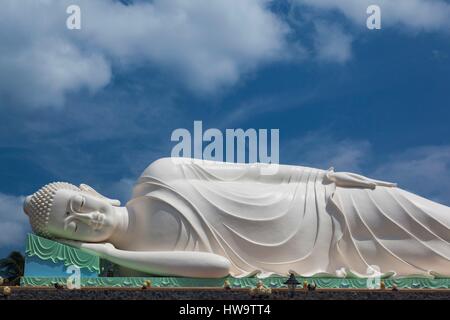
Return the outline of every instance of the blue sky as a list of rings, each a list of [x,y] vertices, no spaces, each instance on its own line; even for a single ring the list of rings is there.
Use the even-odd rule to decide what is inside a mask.
[[[397,182],[401,187],[445,204],[450,205],[450,131],[449,127],[450,57],[450,3],[442,0],[367,0],[219,1],[125,1],[98,0],[94,1],[13,1],[5,0],[0,13],[0,257],[14,249],[23,250],[28,224],[21,208],[22,197],[55,180],[89,184],[104,194],[126,201],[134,181],[145,167],[159,157],[169,156],[174,143],[170,141],[171,132],[178,128],[192,129],[194,120],[202,120],[204,128],[280,128],[280,162],[358,172],[376,178]],[[81,5],[82,30],[65,29],[66,7],[74,3]],[[379,4],[382,11],[382,30],[366,29],[366,9],[369,4]]]

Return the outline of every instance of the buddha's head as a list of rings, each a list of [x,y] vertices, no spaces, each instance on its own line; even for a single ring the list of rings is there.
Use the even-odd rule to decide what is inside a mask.
[[[119,201],[106,198],[87,185],[80,185],[80,188],[68,183],[60,182],[56,182],[47,185],[25,199],[24,206],[24,211],[28,216],[32,229],[36,234],[49,238],[61,238],[87,242],[99,242],[106,241],[113,233],[118,223],[118,214],[113,207],[121,205]]]

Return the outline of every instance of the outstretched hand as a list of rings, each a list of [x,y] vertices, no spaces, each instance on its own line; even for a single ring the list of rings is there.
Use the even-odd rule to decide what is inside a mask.
[[[336,186],[347,187],[354,187],[375,189],[378,186],[389,187],[393,187],[391,188],[398,187],[396,183],[387,182],[379,180],[372,179],[364,176],[353,173],[345,172],[334,172],[334,168],[332,167],[327,171],[326,176],[329,180],[335,182]]]

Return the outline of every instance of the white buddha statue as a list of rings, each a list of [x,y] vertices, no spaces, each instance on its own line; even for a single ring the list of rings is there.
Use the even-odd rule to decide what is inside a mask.
[[[334,274],[343,268],[359,275],[365,275],[369,266],[377,265],[382,273],[394,272],[398,275],[427,274],[450,274],[450,208],[397,188],[395,184],[375,180],[351,173],[342,173],[305,167],[281,165],[270,175],[262,174],[263,164],[234,164],[182,158],[164,158],[154,162],[144,171],[134,187],[132,199],[122,208],[119,201],[108,199],[86,185],[76,186],[65,183],[51,183],[27,198],[24,207],[35,233],[75,246],[130,269],[151,274],[208,278],[257,274],[262,277],[273,274],[286,275],[290,272],[306,276],[322,273]]]

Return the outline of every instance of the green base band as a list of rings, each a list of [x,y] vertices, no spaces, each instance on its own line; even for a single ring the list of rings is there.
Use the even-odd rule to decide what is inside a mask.
[[[283,288],[287,286],[283,283],[287,280],[287,277],[270,277],[265,279],[251,278],[234,278],[230,277],[221,279],[205,279],[189,278],[167,277],[101,277],[97,278],[81,278],[81,287],[142,287],[145,281],[150,281],[152,287],[168,287],[172,288],[191,287],[223,287],[225,279],[227,280],[232,288],[251,288],[255,287],[258,281],[262,281],[265,286],[273,288]],[[394,278],[382,280],[388,289],[395,284],[398,288],[419,289],[450,289],[450,278],[437,279],[417,278]],[[319,288],[347,288],[362,289],[367,288],[374,282],[363,278],[358,279],[322,278],[312,278],[296,277],[302,287],[303,282],[314,283]],[[52,286],[56,283],[65,285],[68,278],[60,277],[23,277],[21,280],[21,286]]]

